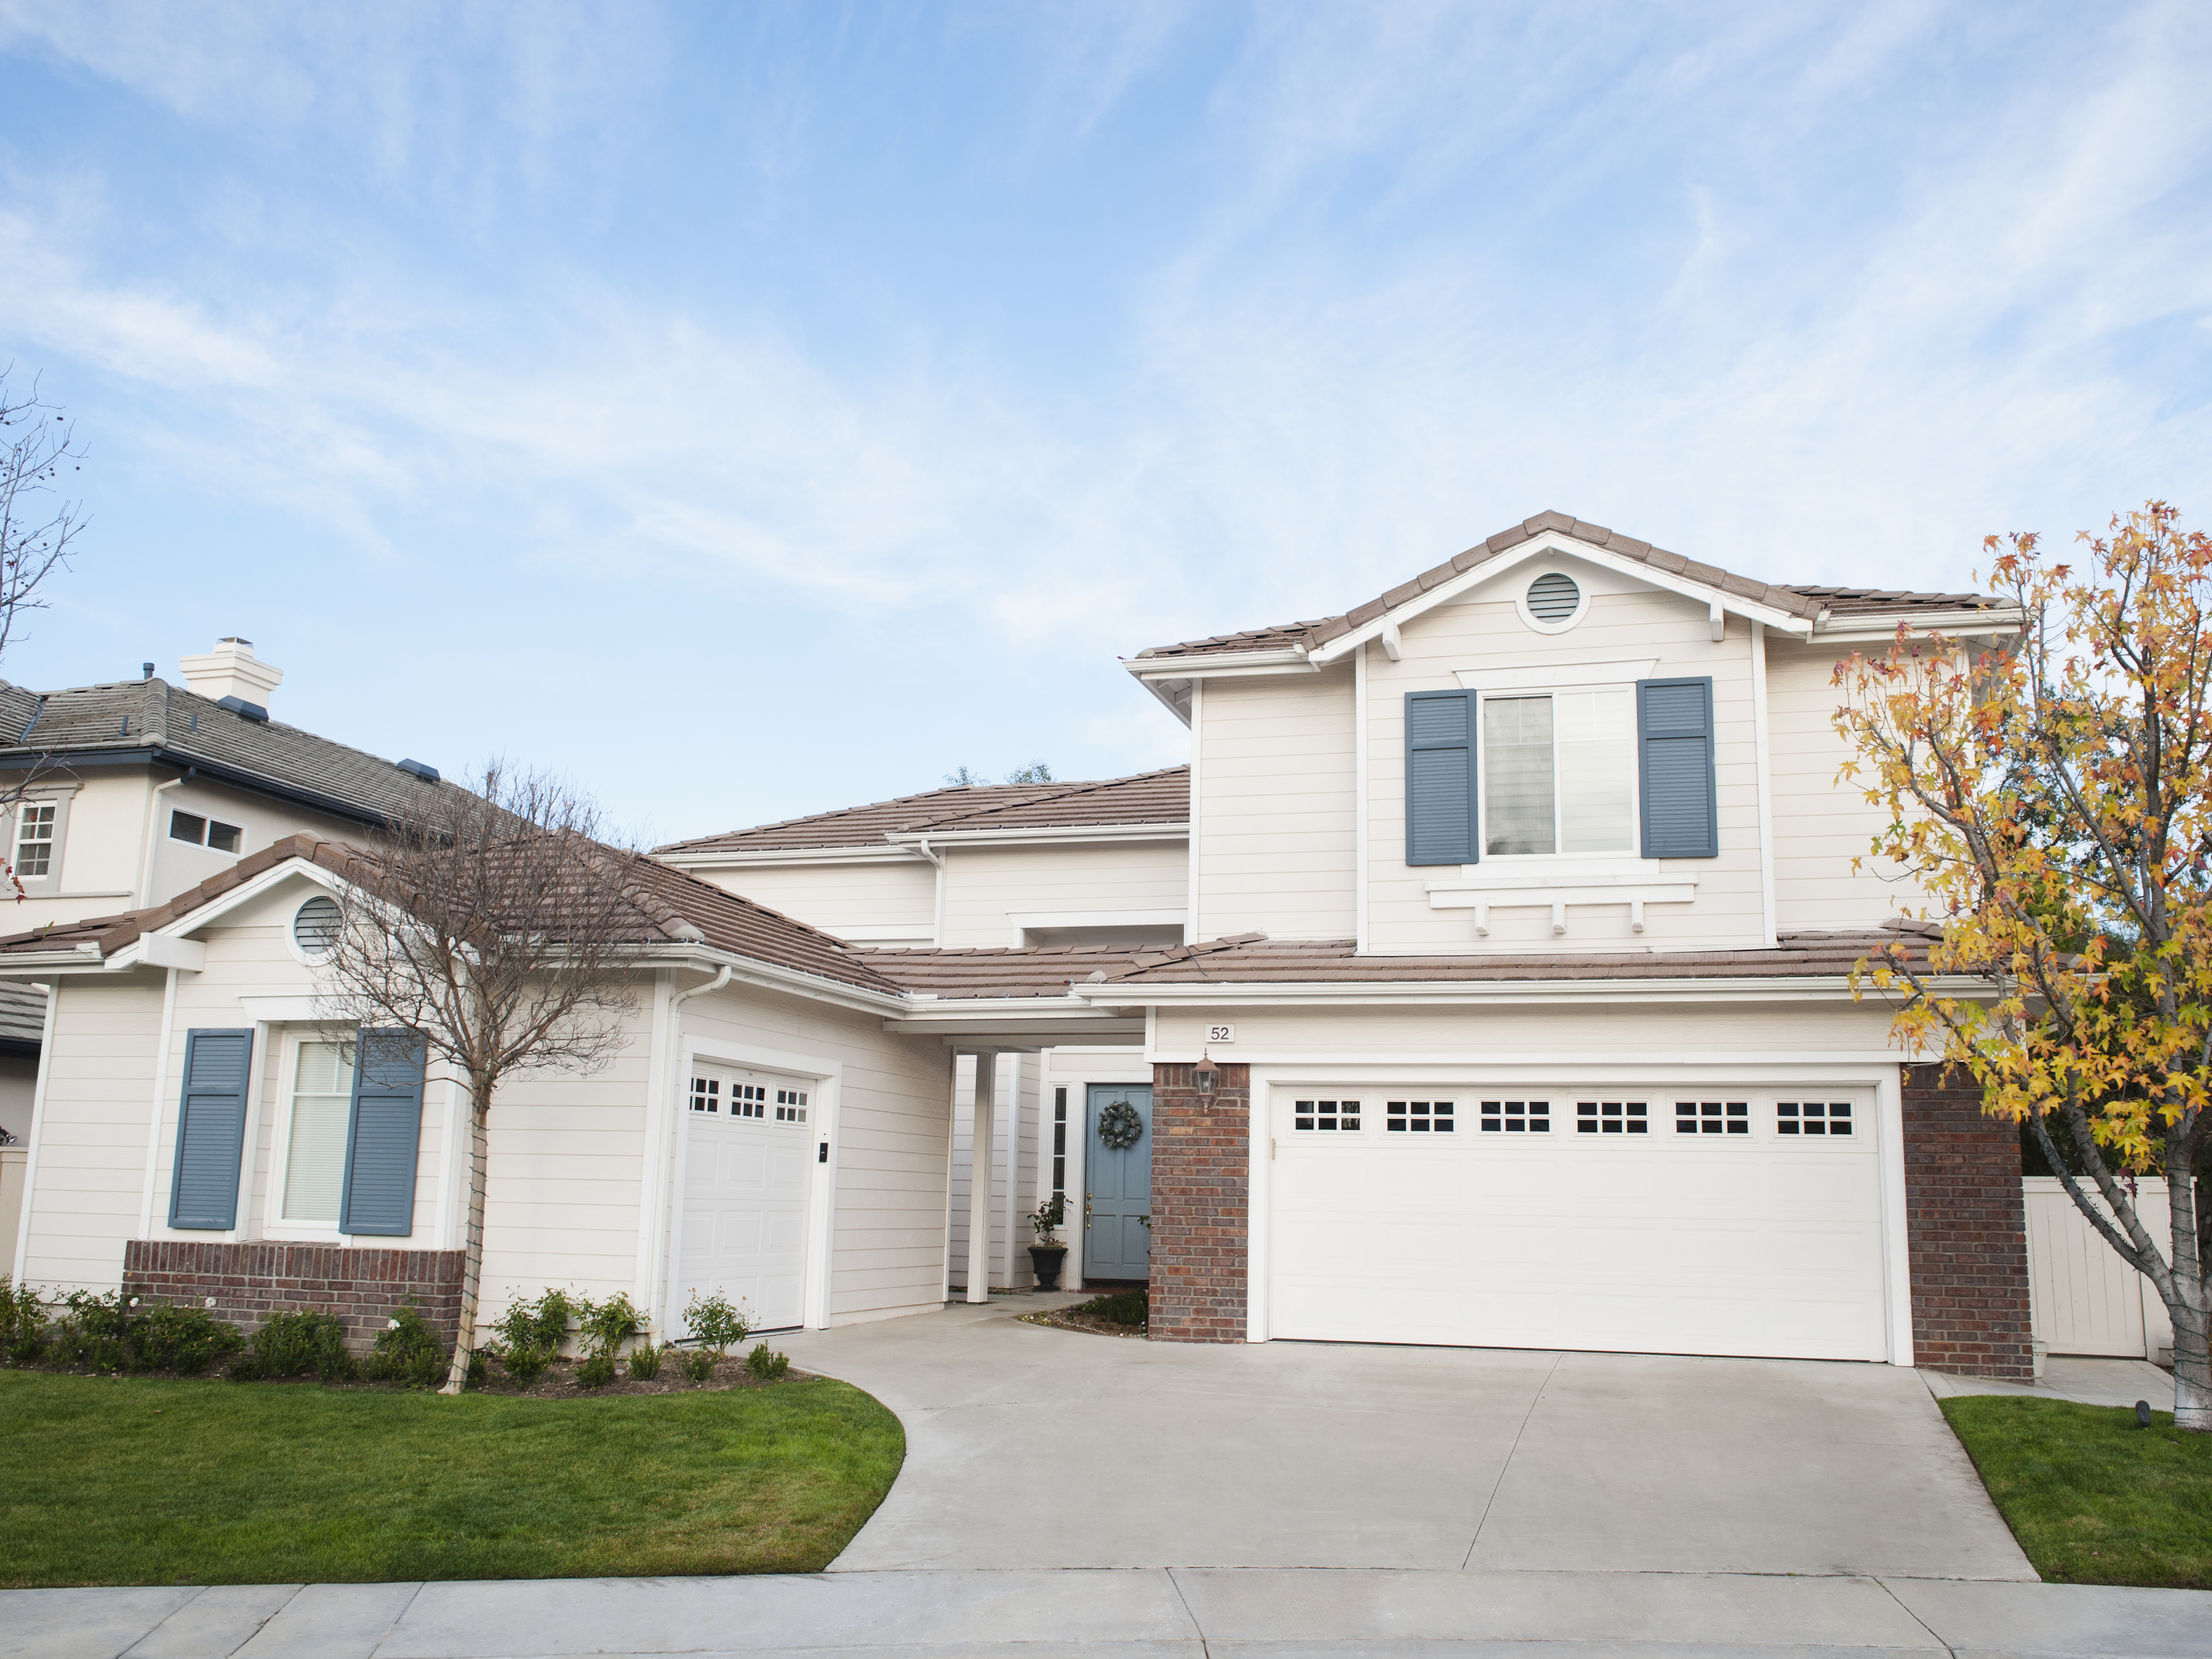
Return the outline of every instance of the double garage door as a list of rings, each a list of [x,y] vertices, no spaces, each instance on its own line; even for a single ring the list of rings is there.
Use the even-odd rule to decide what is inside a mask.
[[[755,1329],[788,1328],[803,1323],[811,1180],[817,1137],[811,1081],[701,1063],[694,1066],[689,1089],[676,1304],[678,1310],[692,1294],[720,1293],[750,1310]]]
[[[1870,1091],[1719,1089],[1600,1088],[1273,1088],[1268,1307],[1271,1335],[1318,1340],[1869,1360],[1887,1358],[1881,1188]]]

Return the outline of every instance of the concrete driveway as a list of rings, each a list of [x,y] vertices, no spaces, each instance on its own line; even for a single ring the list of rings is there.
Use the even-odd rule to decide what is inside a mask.
[[[1275,1342],[1249,1346],[1165,1345],[1055,1331],[1014,1317],[1039,1301],[1024,1297],[781,1340],[798,1366],[848,1380],[884,1401],[906,1424],[909,1455],[894,1492],[831,1570],[1238,1567],[1907,1576],[2033,1582],[2034,1576],[1916,1372],[1880,1365]]]

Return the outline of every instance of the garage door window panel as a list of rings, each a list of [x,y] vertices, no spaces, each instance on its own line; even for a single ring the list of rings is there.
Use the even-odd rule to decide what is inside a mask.
[[[1298,1100],[1294,1105],[1293,1125],[1296,1131],[1316,1133],[1358,1133],[1361,1128],[1362,1102],[1357,1099]]]
[[[1800,1137],[1848,1137],[1854,1133],[1851,1102],[1786,1101],[1777,1103],[1777,1131],[1779,1135]]]
[[[1747,1101],[1678,1101],[1675,1107],[1677,1134],[1693,1134],[1747,1137],[1750,1133],[1749,1106]]]
[[[1386,1130],[1405,1133],[1453,1133],[1455,1127],[1455,1102],[1419,1100],[1415,1101],[1390,1101],[1386,1103]]]
[[[1648,1101],[1579,1101],[1577,1106],[1577,1130],[1580,1134],[1641,1135],[1648,1133],[1649,1121]]]
[[[1481,1133],[1547,1134],[1550,1128],[1549,1102],[1546,1099],[1481,1100],[1478,1115]]]

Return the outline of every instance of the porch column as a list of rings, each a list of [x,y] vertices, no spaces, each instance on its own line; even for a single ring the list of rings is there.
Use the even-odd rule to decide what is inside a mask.
[[[966,1302],[972,1304],[988,1303],[992,1213],[991,1194],[995,1136],[994,1090],[997,1054],[993,1051],[976,1053],[972,1124]]]

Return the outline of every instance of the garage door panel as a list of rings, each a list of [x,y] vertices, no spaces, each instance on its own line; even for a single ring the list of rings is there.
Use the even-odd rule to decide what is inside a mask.
[[[757,1328],[785,1328],[802,1323],[814,1131],[807,1123],[810,1091],[799,1081],[703,1064],[695,1066],[687,1118],[678,1300],[717,1291],[747,1307]]]
[[[1774,1131],[1774,1091],[1753,1093],[1745,1133],[1676,1135],[1671,1098],[1650,1091],[1645,1133],[1582,1134],[1574,1130],[1574,1091],[1550,1090],[1551,1133],[1485,1133],[1476,1127],[1475,1091],[1458,1091],[1456,1127],[1450,1134],[1386,1131],[1382,1104],[1405,1089],[1368,1091],[1358,1133],[1297,1133],[1294,1096],[1279,1093],[1274,1103],[1268,1310],[1273,1335],[1333,1340],[1875,1359],[1886,1356],[1879,1170],[1871,1138],[1823,1143],[1785,1140]]]

